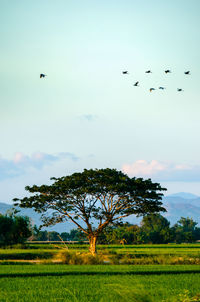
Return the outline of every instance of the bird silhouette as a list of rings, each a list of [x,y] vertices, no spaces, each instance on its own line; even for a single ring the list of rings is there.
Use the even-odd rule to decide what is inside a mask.
[[[134,85],[134,86],[138,86],[139,82],[138,80]]]
[[[184,71],[184,74],[189,75],[190,73],[190,71],[186,71],[185,73]]]
[[[40,74],[40,78],[44,78],[48,75],[45,74]]]
[[[159,89],[164,90],[166,88],[161,86],[160,85]]]
[[[122,71],[122,74],[128,74],[128,71]]]
[[[150,88],[151,89],[149,89],[151,93],[152,91],[156,89],[154,88]]]
[[[144,73],[152,73],[151,70],[148,70]]]
[[[183,91],[183,89],[179,88],[177,88],[178,93],[179,92]]]
[[[167,73],[171,73],[171,71],[169,70],[165,70],[166,75]]]

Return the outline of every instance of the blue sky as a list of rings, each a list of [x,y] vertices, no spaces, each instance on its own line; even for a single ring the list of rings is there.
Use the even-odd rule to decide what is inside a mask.
[[[101,168],[108,167],[120,169],[133,176],[151,177],[168,188],[168,193],[187,191],[200,195],[200,161],[199,157],[200,141],[198,137],[200,100],[199,86],[200,52],[199,18],[200,6],[199,0],[152,0],[94,1],[34,0],[2,0],[0,4],[0,38],[1,42],[0,55],[1,64],[0,75],[0,136],[1,140],[0,157],[0,201],[11,202],[12,198],[23,196],[25,185],[48,183],[50,177],[66,175],[87,168]],[[44,80],[39,78],[40,73],[48,74]],[[186,70],[191,70],[191,76],[183,75]],[[129,75],[122,75],[122,70],[129,70]],[[164,69],[170,69],[172,73],[165,75]],[[156,87],[155,91],[149,93],[149,87]],[[147,69],[152,69],[152,74],[145,74]],[[159,86],[167,87],[164,91],[158,90]],[[176,88],[182,88],[184,92],[178,93]],[[138,80],[139,87],[132,86]]]

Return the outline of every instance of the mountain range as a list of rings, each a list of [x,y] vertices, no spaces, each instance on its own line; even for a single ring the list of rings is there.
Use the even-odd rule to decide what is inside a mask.
[[[198,224],[200,227],[200,197],[196,195],[189,193],[183,192],[174,194],[163,197],[163,206],[167,209],[167,213],[160,213],[170,221],[171,226],[177,222],[181,217],[188,217],[199,223]],[[41,224],[40,215],[31,209],[20,209],[19,215],[26,216],[30,217],[33,223],[38,226]],[[60,233],[63,232],[68,232],[76,226],[71,222],[66,222],[64,223],[60,223],[52,227],[44,228],[50,231],[56,231]],[[13,207],[13,205],[0,202],[0,213],[4,214]],[[139,224],[142,218],[138,218],[133,215],[126,220],[133,224]]]

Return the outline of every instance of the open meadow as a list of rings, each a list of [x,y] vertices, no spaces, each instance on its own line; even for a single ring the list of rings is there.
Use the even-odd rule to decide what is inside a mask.
[[[21,302],[44,301],[75,301],[86,302],[101,301],[101,302],[120,301],[200,301],[200,263],[200,246],[196,244],[166,245],[136,245],[132,246],[104,245],[98,246],[98,257],[95,261],[88,257],[84,258],[83,255],[87,255],[87,245],[69,245],[68,249],[50,244],[31,244],[24,249],[16,247],[12,249],[0,249],[0,301],[10,302],[23,301]],[[64,252],[69,256],[59,259]],[[100,264],[92,264],[97,262]]]

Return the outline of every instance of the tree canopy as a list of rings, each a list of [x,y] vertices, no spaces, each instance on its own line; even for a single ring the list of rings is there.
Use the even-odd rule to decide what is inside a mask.
[[[157,213],[167,211],[162,206],[162,201],[163,191],[167,189],[161,187],[159,183],[154,183],[149,179],[145,180],[141,178],[131,178],[120,171],[108,168],[106,169],[86,169],[81,173],[75,173],[69,176],[65,176],[60,178],[51,178],[54,182],[50,185],[43,185],[39,186],[35,185],[26,187],[26,190],[34,195],[20,199],[14,199],[16,205],[25,208],[34,208],[37,212],[42,213],[43,226],[47,226],[68,220],[70,220],[81,230],[85,233],[89,240],[90,244],[90,250],[93,255],[96,251],[96,240],[100,233],[110,224],[117,222],[126,217],[133,214],[139,216],[143,216],[152,213]]]

